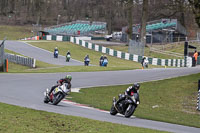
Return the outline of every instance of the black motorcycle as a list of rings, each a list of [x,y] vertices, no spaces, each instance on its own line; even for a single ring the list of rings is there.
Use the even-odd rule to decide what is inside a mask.
[[[116,99],[114,96],[113,101],[113,102],[110,112],[111,115],[117,115],[115,114],[119,113],[123,115],[127,118],[131,117],[133,114],[135,110],[139,104],[139,95],[138,93],[134,93],[133,96],[130,96],[122,94],[119,95],[119,98],[121,98],[121,97],[125,99],[121,101],[116,104]]]

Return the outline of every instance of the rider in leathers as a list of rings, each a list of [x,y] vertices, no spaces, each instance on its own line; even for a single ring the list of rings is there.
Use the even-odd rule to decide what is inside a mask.
[[[71,84],[72,76],[71,75],[67,75],[66,77],[61,79],[57,81],[57,85],[53,86],[49,92],[48,95],[49,97],[50,95],[55,88],[59,86],[63,85],[63,83],[67,83],[68,84],[67,89],[71,89]]]
[[[139,96],[139,92],[140,84],[138,83],[134,83],[133,86],[129,86],[124,93],[125,95],[125,97],[120,97],[119,99],[115,104],[115,105],[122,101],[123,100],[125,100],[127,96],[133,96],[134,93],[138,93]],[[140,101],[139,98],[138,101]]]

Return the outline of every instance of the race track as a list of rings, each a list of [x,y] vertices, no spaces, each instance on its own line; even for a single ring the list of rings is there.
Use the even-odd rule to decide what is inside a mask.
[[[58,55],[60,56],[57,58],[53,58],[53,53],[49,51],[35,47],[27,43],[19,41],[5,41],[5,48],[12,51],[16,52],[29,57],[36,58],[34,59],[38,60],[51,64],[59,65],[70,66],[75,66],[84,65],[84,63],[73,59],[71,57],[70,62],[66,62],[65,60],[66,60],[65,56]]]
[[[181,133],[199,133],[200,128],[189,127],[185,126],[154,121],[141,119],[139,118],[133,117],[129,119],[123,117],[119,115],[117,116],[112,116],[104,111],[78,106],[69,102],[61,102],[58,106],[54,106],[49,104],[43,104],[43,97],[44,99],[43,93],[45,89],[51,87],[59,78],[64,77],[67,73],[60,73],[38,74],[14,74],[0,73],[0,102],[31,108],[33,109],[59,113],[63,114],[83,117],[97,120],[104,121],[132,126],[136,126],[141,127],[153,129],[165,131]],[[140,70],[115,71],[93,72],[72,72],[67,74],[71,74],[73,78],[72,83],[72,88],[80,88],[96,86],[116,85],[125,84],[130,84],[134,82],[143,82],[147,81],[160,80],[168,78],[186,75],[200,72],[200,67],[196,67],[194,68],[171,68],[167,69],[161,68],[156,69]],[[20,53],[23,52],[23,47],[22,50],[17,51]],[[32,52],[31,47],[28,48]],[[21,53],[27,56],[26,53]]]

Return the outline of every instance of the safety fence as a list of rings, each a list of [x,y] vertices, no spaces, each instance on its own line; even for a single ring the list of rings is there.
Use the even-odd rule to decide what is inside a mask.
[[[32,36],[34,37],[30,37],[22,39],[20,40],[39,40],[39,36]]]
[[[8,59],[9,62],[11,62],[22,65],[30,67],[35,68],[36,60],[37,59],[22,56],[13,54],[5,53],[5,59]]]
[[[98,45],[93,43],[87,42],[87,38],[86,40],[82,38],[80,39],[79,37],[65,36],[48,35],[43,37],[43,40],[47,40],[64,41],[69,41],[71,42],[87,48],[90,49],[103,53],[123,59],[128,60],[134,61],[137,62],[141,62],[143,57],[144,56],[140,56],[124,52],[120,51],[119,51],[102,46]],[[187,56],[183,58],[185,59],[163,59],[147,57],[149,64],[156,65],[165,66],[182,67],[192,67],[192,58]],[[200,56],[199,59],[200,61]]]
[[[197,110],[199,110],[200,112],[200,88],[198,92],[197,103]]]

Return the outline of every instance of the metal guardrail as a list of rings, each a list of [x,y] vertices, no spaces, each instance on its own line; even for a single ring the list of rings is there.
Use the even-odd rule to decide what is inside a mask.
[[[8,59],[9,62],[11,62],[22,65],[30,67],[35,68],[36,59],[22,56],[18,55],[11,54],[7,53],[5,53],[4,57],[5,55],[5,59]]]

